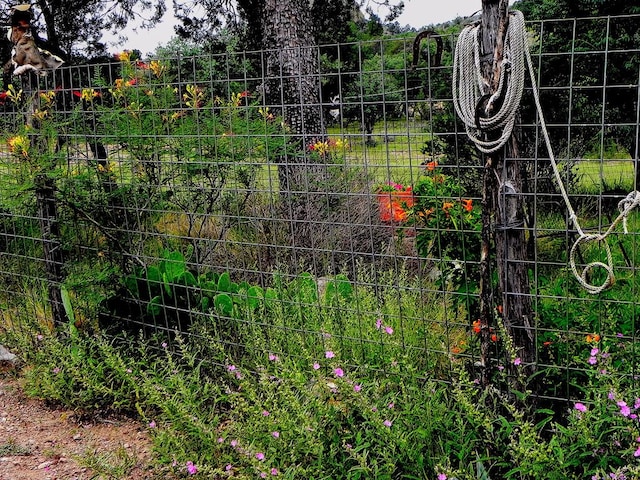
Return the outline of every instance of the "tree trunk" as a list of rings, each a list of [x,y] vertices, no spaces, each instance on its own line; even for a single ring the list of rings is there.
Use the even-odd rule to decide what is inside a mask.
[[[308,0],[265,0],[263,15],[263,42],[266,52],[266,103],[274,108],[282,107],[282,115],[292,138],[278,166],[279,185],[283,211],[290,222],[290,232],[297,247],[313,247],[314,222],[324,219],[326,211],[326,196],[329,176],[325,157],[312,154],[309,147],[320,141],[325,141],[326,130],[322,120],[318,71],[318,51],[313,45],[313,22]]]

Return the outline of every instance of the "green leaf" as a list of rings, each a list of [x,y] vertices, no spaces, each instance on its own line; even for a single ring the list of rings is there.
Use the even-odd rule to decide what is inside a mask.
[[[78,332],[77,328],[75,325],[75,319],[70,297],[69,293],[66,287],[63,284],[60,288],[61,298],[66,315],[69,321],[69,332],[71,336],[76,336]]]
[[[233,311],[233,300],[229,295],[225,293],[221,293],[214,297],[214,305],[217,311],[225,315],[230,315]]]
[[[218,280],[218,291],[223,292],[230,292],[232,283],[228,272],[224,272],[220,277]]]
[[[264,297],[264,290],[259,286],[251,286],[247,291],[247,302],[250,308],[254,309],[259,308],[261,304]]]
[[[152,315],[155,316],[161,313],[162,309],[162,298],[159,296],[154,296],[150,301],[147,306],[147,312]]]
[[[168,278],[173,281],[187,270],[186,267],[186,263],[183,255],[179,252],[165,252],[164,256],[164,260],[160,262],[160,270],[165,273]]]

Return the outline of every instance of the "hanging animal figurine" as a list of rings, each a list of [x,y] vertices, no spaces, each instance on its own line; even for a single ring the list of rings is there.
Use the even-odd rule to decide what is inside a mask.
[[[64,62],[61,58],[37,46],[31,28],[31,19],[32,17],[29,3],[12,7],[11,21],[11,25],[8,30],[8,39],[13,45],[12,57],[5,67],[5,73],[10,73],[13,66],[13,75],[21,75],[28,71],[32,71],[40,75],[46,75],[48,71],[54,70],[61,66]]]

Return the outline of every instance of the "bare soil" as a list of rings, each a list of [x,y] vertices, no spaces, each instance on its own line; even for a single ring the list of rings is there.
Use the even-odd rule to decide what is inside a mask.
[[[135,480],[155,478],[149,468],[151,442],[144,428],[140,423],[124,418],[84,418],[71,411],[47,406],[44,402],[27,398],[21,389],[19,381],[11,376],[3,377],[0,371],[0,480],[84,480],[104,478],[112,479],[121,478]],[[115,475],[93,470],[87,467],[91,459],[101,459],[103,465],[128,465],[113,471],[126,472]]]

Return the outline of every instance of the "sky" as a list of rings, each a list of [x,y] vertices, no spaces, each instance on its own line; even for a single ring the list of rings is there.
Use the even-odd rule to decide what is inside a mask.
[[[469,16],[481,9],[482,0],[404,0],[405,4],[404,13],[399,17],[398,21],[402,26],[407,25],[417,28],[427,25],[436,24],[452,20],[459,16]],[[130,38],[127,42],[119,46],[114,45],[110,47],[110,51],[114,52],[126,49],[139,49],[144,55],[153,52],[158,45],[164,45],[174,35],[173,28],[175,21],[171,13],[172,2],[168,0],[167,11],[160,24],[151,30],[144,30],[140,29],[136,32],[134,28],[128,28],[124,33]],[[380,11],[380,16],[384,15],[385,11]]]

